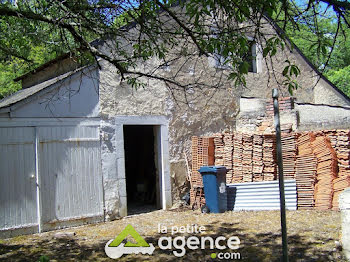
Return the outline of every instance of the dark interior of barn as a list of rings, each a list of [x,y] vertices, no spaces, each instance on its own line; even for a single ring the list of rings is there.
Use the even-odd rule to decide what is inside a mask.
[[[127,192],[128,215],[142,213],[151,211],[157,208],[157,175],[155,163],[155,150],[154,127],[147,125],[126,125],[124,128],[124,139],[125,161],[126,186]]]

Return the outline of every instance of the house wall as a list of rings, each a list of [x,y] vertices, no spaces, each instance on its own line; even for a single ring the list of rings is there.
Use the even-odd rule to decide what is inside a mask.
[[[314,89],[314,102],[315,104],[334,105],[346,106],[350,106],[350,98],[346,99],[341,93],[336,90],[324,79],[320,79],[319,84],[316,85]]]
[[[285,60],[289,60],[297,65],[301,72],[298,81],[300,88],[293,93],[297,100],[304,103],[324,102],[332,105],[348,105],[350,101],[346,99],[324,80],[319,80],[313,69],[296,50],[285,49],[280,50],[272,60],[261,60],[261,73],[247,73],[247,87],[237,86],[227,79],[229,71],[214,67],[212,59],[204,56],[190,55],[186,57],[169,57],[174,58],[174,62],[168,63],[167,67],[158,67],[162,62],[154,58],[142,63],[135,69],[146,73],[151,71],[158,76],[164,76],[177,81],[181,86],[175,86],[170,83],[166,84],[160,81],[152,79],[143,79],[145,86],[137,89],[132,88],[123,81],[115,68],[107,62],[101,62],[100,81],[100,107],[101,117],[107,122],[115,116],[165,116],[169,122],[169,142],[170,172],[174,188],[180,188],[186,181],[184,153],[190,156],[191,136],[203,136],[226,130],[232,130],[236,129],[237,116],[240,112],[239,99],[242,96],[257,97],[266,99],[271,97],[271,88],[279,88],[281,96],[289,96],[287,89],[278,84],[283,80],[282,75],[283,69],[286,65]],[[285,116],[286,121],[298,122],[297,114]],[[179,197],[180,193],[173,190],[173,197]],[[272,27],[267,27],[266,32],[273,32]],[[192,88],[187,85],[192,84],[201,88]],[[173,49],[173,54],[180,50]],[[272,64],[275,71],[272,75]]]
[[[298,130],[304,131],[307,130],[347,129],[349,129],[350,117],[350,107],[345,107],[324,105],[310,104],[305,104],[297,103],[295,107],[298,112],[299,119],[299,123]]]
[[[280,117],[281,125],[292,125],[292,130],[295,131],[320,130],[343,129],[348,129],[350,121],[350,106],[335,106],[320,104],[316,104],[295,102],[292,110],[280,111]],[[273,120],[273,115],[266,115],[266,105],[269,100],[258,98],[241,98],[240,101],[241,108],[238,118],[236,127],[237,131],[246,132],[254,132],[261,131],[270,132],[274,131]],[[269,128],[262,130],[259,129],[263,122],[269,122]]]

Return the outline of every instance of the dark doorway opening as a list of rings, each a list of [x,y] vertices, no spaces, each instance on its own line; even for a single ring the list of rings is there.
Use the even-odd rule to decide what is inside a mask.
[[[158,182],[158,178],[155,160],[155,144],[154,127],[147,125],[124,125],[124,131],[125,169],[126,181],[128,215],[149,212],[157,209]]]

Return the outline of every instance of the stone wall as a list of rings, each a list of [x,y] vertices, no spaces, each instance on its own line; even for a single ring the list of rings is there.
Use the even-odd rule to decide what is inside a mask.
[[[350,121],[350,107],[346,107],[325,105],[310,104],[300,103],[296,103],[295,107],[298,112],[299,122],[298,130],[311,130],[334,129],[348,129]]]
[[[178,59],[164,67],[159,67],[160,61],[155,58],[142,63],[137,69],[145,73],[155,70],[156,75],[169,77],[174,79],[182,86],[176,86],[152,79],[143,79],[144,87],[134,89],[127,85],[126,80],[122,81],[115,68],[107,62],[101,62],[102,68],[100,72],[100,97],[101,117],[106,118],[117,116],[165,116],[169,121],[169,149],[170,171],[172,179],[172,188],[178,189],[185,184],[186,173],[178,170],[185,171],[184,152],[190,157],[190,142],[192,136],[204,136],[227,130],[254,131],[256,123],[246,123],[257,121],[264,122],[264,112],[260,110],[262,104],[256,106],[250,101],[244,106],[252,111],[242,113],[240,102],[240,96],[253,96],[266,99],[271,98],[271,88],[279,88],[281,96],[290,95],[284,87],[279,85],[271,74],[271,70],[265,66],[272,61],[263,61],[260,73],[248,73],[247,78],[247,87],[237,86],[227,79],[228,71],[214,67],[207,57],[194,57],[190,59]],[[316,73],[312,69],[295,50],[285,50],[279,52],[273,60],[274,68],[281,79],[281,72],[285,65],[284,61],[288,59],[295,62],[301,70],[301,74],[298,79],[301,87],[293,93],[298,101],[310,103],[329,97],[329,103],[335,103],[343,105],[349,102],[325,82],[317,81]],[[298,119],[297,109],[290,112],[280,114],[282,123],[291,123],[293,129],[297,129]],[[324,97],[319,95],[315,97],[315,89],[320,93],[330,92],[331,94]],[[180,198],[182,193],[173,189],[173,197]],[[274,128],[271,123],[270,128]]]
[[[183,93],[178,92],[175,99],[167,88],[161,83],[157,81],[148,81],[147,88],[135,90],[121,83],[116,74],[112,72],[115,68],[111,67],[108,69],[102,70],[100,74],[101,83],[100,90],[101,116],[105,119],[116,116],[165,116],[169,122],[169,148],[170,172],[172,180],[172,188],[177,189],[186,185],[186,168],[184,158],[184,151],[190,157],[191,136],[196,135],[201,136],[218,132],[225,129],[233,129],[232,122],[233,124],[238,109],[235,95],[232,89],[213,90],[209,89],[205,90],[201,93],[196,93],[197,97],[193,99],[194,96],[188,95],[190,100],[188,104],[180,101],[184,98]],[[181,197],[183,193],[173,189],[173,196],[177,198]],[[209,101],[206,96],[212,96]]]
[[[272,99],[250,98],[240,98],[240,112],[237,117],[236,126],[236,131],[247,132],[274,133],[273,112]],[[279,98],[280,119],[281,129],[283,132],[296,131],[298,128],[298,113],[295,107],[294,98],[291,97]]]
[[[350,106],[336,106],[320,104],[302,103],[294,100],[292,108],[285,110],[280,110],[281,129],[291,126],[291,131],[305,131],[320,130],[343,129],[348,129],[350,120]],[[273,115],[266,111],[268,104],[271,100],[258,98],[240,98],[240,112],[237,118],[236,130],[244,132],[254,132],[259,131],[269,133],[274,132]]]

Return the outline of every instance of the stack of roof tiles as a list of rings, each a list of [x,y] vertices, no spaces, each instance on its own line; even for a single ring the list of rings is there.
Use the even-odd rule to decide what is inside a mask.
[[[252,159],[253,149],[253,136],[249,134],[242,134],[243,139],[242,140],[243,144],[242,159],[243,182],[252,182],[253,180],[253,163]]]
[[[218,166],[224,166],[224,157],[225,153],[224,148],[223,134],[219,133],[217,133],[213,135],[214,139],[215,155],[215,165]]]
[[[308,209],[314,207],[320,209],[338,209],[338,203],[339,195],[345,188],[350,187],[350,130],[332,130],[330,131],[306,132],[297,134],[293,133],[282,133],[282,150],[284,173],[286,179],[297,179],[298,209]],[[216,134],[211,137],[192,137],[192,166],[191,189],[191,203],[201,195],[201,203],[205,203],[204,194],[200,189],[203,187],[202,178],[197,170],[202,166],[209,165],[225,166],[227,170],[226,183],[237,183],[257,181],[271,181],[277,179],[276,138],[275,134],[250,134],[235,132],[234,134],[230,133]]]
[[[261,134],[254,134],[253,137],[253,154],[252,158],[253,164],[253,181],[255,182],[259,182],[264,181],[263,170],[263,135]]]
[[[243,162],[242,164],[243,158],[243,137],[242,133],[240,133],[236,132],[235,134],[234,132],[234,138],[233,143],[234,147],[233,156],[233,177],[232,182],[235,183],[239,183],[243,181]]]
[[[337,151],[337,143],[338,131],[336,130],[328,130],[323,132],[325,133],[325,134],[329,139],[332,147]]]
[[[285,111],[289,111],[293,109],[294,105],[293,102],[293,98],[291,97],[281,97],[277,100],[279,100],[279,111],[281,112]],[[266,111],[267,115],[273,115],[274,113],[273,104],[273,100],[269,100],[271,101],[266,105]]]
[[[294,126],[291,124],[283,124],[279,127],[281,127],[281,132],[284,133],[291,133],[293,129],[292,127]]]
[[[297,147],[296,143],[297,139],[297,135],[292,133],[290,134],[282,134],[281,138],[282,148],[283,171],[284,177],[287,179],[295,179],[295,166],[297,151]]]
[[[226,176],[226,183],[232,183],[233,173],[233,148],[234,150],[233,143],[233,134],[231,133],[224,133],[223,139],[224,145],[224,166],[225,166],[227,171]]]
[[[337,146],[336,146],[338,162],[339,172],[339,176],[346,176],[350,175],[350,131],[348,130],[338,130],[337,133]]]
[[[227,172],[226,175],[226,183],[229,183],[240,182],[235,180],[234,181],[233,162],[234,136],[234,134],[230,133],[226,133],[222,134],[215,134],[213,135],[215,148],[215,165],[218,166],[223,166],[225,167]]]
[[[263,148],[263,163],[264,167],[263,172],[263,176],[265,181],[271,181],[276,179],[276,150],[275,152],[276,144],[276,136],[271,134],[272,135],[264,135]]]
[[[203,188],[203,183],[201,175],[197,170],[202,166],[214,165],[214,138],[210,137],[202,137],[192,136],[192,167],[191,182],[190,199],[192,204],[196,201],[196,196],[200,195],[201,199],[200,198],[201,203],[205,203],[204,193],[201,195],[201,190],[197,190]]]
[[[336,151],[338,163],[338,178],[333,180],[333,196],[332,207],[335,211],[339,209],[339,195],[345,188],[350,187],[350,130],[333,130],[327,132],[327,135],[330,139],[332,146]]]
[[[317,160],[316,182],[314,194],[315,204],[315,208],[323,210],[332,208],[333,190],[333,181],[337,174],[337,161],[336,154],[330,143],[329,139],[322,133],[318,133],[316,138],[311,142],[312,148]]]
[[[317,160],[314,154],[311,146],[311,142],[315,137],[310,133],[303,133],[299,135],[297,140],[298,154],[296,158],[296,180],[298,196],[298,209],[309,209],[314,207],[314,187],[316,176],[316,170]]]
[[[334,208],[337,209],[339,208],[339,201],[338,203],[340,193],[345,189],[345,188],[350,187],[350,130],[339,130],[337,140],[337,145],[338,143],[337,150],[339,173],[339,180],[335,181],[336,183],[337,181],[337,188],[334,188],[334,199],[333,203],[335,203]]]

